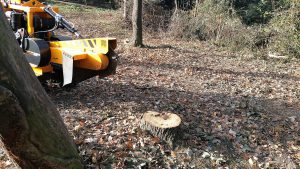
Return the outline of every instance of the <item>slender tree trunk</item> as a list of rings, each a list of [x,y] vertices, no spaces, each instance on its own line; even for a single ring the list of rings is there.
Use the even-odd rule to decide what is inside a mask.
[[[175,9],[173,15],[176,15],[177,16],[178,7],[178,3],[177,0],[174,0],[175,5]]]
[[[49,168],[83,168],[76,147],[68,133],[63,121],[52,102],[38,81],[30,67],[17,43],[9,25],[6,19],[1,4],[0,7],[0,39],[0,133],[6,146],[17,158],[15,159],[23,169],[40,168],[46,169]]]
[[[123,15],[124,21],[127,21],[128,19],[128,11],[127,4],[127,0],[123,0]]]
[[[134,0],[133,10],[132,15],[132,22],[133,30],[132,41],[132,45],[136,47],[142,47],[143,45],[142,28],[142,0]]]

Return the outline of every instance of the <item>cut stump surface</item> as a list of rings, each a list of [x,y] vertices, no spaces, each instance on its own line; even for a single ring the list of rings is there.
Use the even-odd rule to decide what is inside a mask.
[[[141,125],[140,125],[142,129],[150,131],[150,133],[156,136],[172,145],[178,135],[179,127],[181,123],[181,118],[177,115],[173,113],[167,112],[163,112],[161,113],[153,111],[147,111],[143,116],[141,120]]]

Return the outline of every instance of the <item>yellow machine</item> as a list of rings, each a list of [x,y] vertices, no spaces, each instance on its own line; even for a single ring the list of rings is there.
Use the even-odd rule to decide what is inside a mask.
[[[58,14],[58,8],[47,5],[36,0],[0,0],[6,16],[8,19],[12,29],[14,31],[16,38],[24,52],[27,59],[35,73],[39,78],[41,80],[53,79],[60,82],[64,85],[77,83],[95,76],[105,77],[115,73],[117,64],[117,57],[113,51],[116,47],[117,43],[115,38],[106,38],[82,39],[81,36],[71,23],[65,20],[62,15]],[[79,39],[75,40],[69,37],[57,35],[53,31],[60,28],[65,29],[72,33]]]

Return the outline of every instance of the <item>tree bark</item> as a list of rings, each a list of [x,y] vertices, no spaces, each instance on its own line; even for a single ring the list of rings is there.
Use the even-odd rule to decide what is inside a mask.
[[[143,46],[142,27],[142,0],[134,0],[133,10],[132,15],[132,22],[133,30],[132,41],[132,45],[135,47],[141,47]]]
[[[52,102],[44,90],[31,69],[16,40],[6,19],[1,4],[0,7],[0,39],[0,133],[6,146],[17,158],[15,159],[22,168],[30,169],[33,168],[83,168],[76,147],[68,133],[63,121]]]

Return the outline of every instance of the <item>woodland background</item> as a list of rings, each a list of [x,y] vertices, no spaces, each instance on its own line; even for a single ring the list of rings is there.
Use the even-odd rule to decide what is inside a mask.
[[[173,1],[161,0],[145,0],[143,13],[144,30],[153,34],[164,33],[164,36],[189,39],[193,39],[203,41],[208,41],[215,45],[228,48],[234,51],[252,52],[255,56],[264,57],[271,55],[276,55],[294,57],[300,57],[300,37],[299,33],[300,27],[300,1],[296,0],[177,0]],[[109,6],[113,8],[119,8],[123,6],[123,1],[117,0],[98,1],[92,0],[74,0],[71,2],[100,6]],[[132,1],[127,1],[127,8],[130,8]]]

